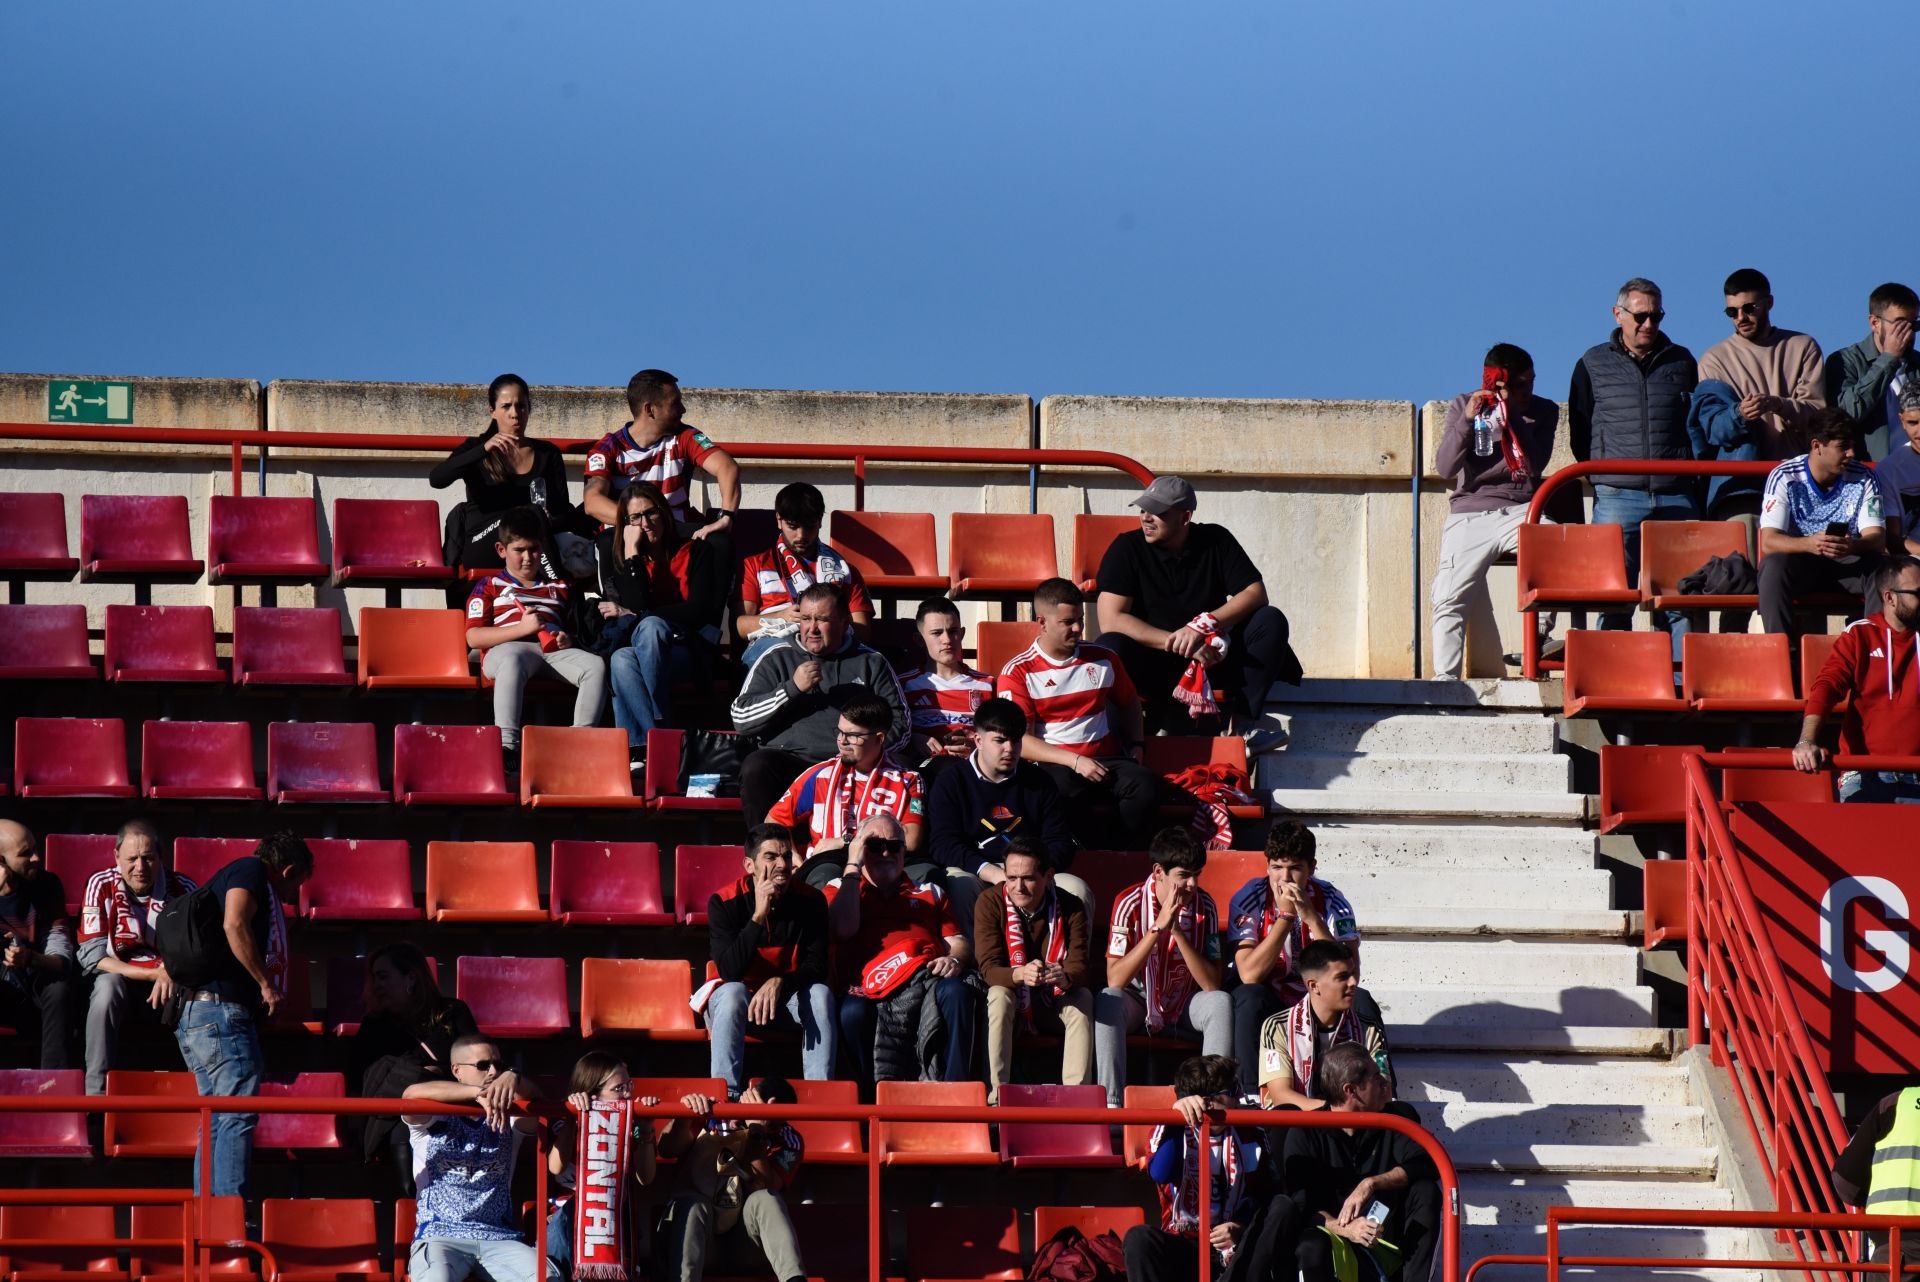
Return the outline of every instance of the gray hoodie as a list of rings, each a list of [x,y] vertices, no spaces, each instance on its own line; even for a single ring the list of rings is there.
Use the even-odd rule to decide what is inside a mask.
[[[730,707],[735,730],[761,746],[789,751],[815,762],[836,757],[839,710],[853,696],[867,691],[885,700],[894,711],[887,739],[891,746],[905,741],[911,724],[908,711],[891,668],[877,652],[861,644],[850,629],[840,649],[829,655],[817,656],[823,670],[822,681],[804,694],[793,683],[793,673],[813,656],[794,637],[762,654],[748,674],[742,690]]]

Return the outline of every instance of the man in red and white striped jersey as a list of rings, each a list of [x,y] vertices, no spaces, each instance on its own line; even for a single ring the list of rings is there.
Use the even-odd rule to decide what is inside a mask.
[[[617,496],[634,480],[649,480],[659,488],[672,507],[674,519],[696,526],[692,538],[707,538],[729,530],[741,499],[738,464],[699,429],[684,424],[684,402],[677,379],[665,370],[649,369],[636,373],[627,386],[627,399],[633,418],[595,444],[584,467],[583,511],[606,526],[615,525]],[[720,492],[720,510],[705,521],[696,520],[690,506],[693,472],[704,471],[713,477]]]
[[[929,789],[941,768],[962,763],[974,750],[973,716],[981,704],[995,696],[993,678],[966,665],[962,656],[966,631],[957,605],[948,598],[938,597],[922,602],[916,614],[916,628],[927,655],[926,665],[909,673],[897,674],[912,722],[911,759],[918,762]]]
[[[996,680],[996,692],[1017,704],[1030,720],[1021,755],[1037,764],[1052,779],[1068,806],[1083,845],[1108,849],[1140,849],[1156,813],[1158,781],[1141,763],[1145,724],[1140,697],[1115,653],[1083,641],[1084,597],[1070,580],[1055,577],[1040,584],[1034,596],[1035,617],[1041,627],[1034,643],[1005,666]],[[1103,824],[1095,806],[1110,801],[1114,816]],[[1097,843],[1086,834],[1106,832]]]
[[[169,870],[160,839],[152,824],[138,817],[122,825],[115,839],[114,866],[95,873],[84,888],[77,957],[82,970],[92,978],[85,1029],[86,1093],[104,1094],[107,1074],[114,1067],[121,1026],[144,1008],[155,1026],[174,989],[154,945],[154,926],[165,902],[196,887],[192,880]]]

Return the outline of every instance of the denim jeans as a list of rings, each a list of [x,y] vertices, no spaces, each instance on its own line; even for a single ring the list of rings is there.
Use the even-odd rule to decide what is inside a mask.
[[[794,634],[781,634],[779,635],[764,635],[748,642],[742,656],[742,665],[750,670],[761,655],[768,651],[793,639]]]
[[[1650,491],[1595,484],[1592,524],[1618,524],[1622,528],[1627,583],[1630,588],[1638,585],[1641,543],[1640,526],[1644,520],[1699,520],[1699,511],[1691,494],[1657,494]],[[1673,657],[1679,659],[1682,636],[1691,628],[1688,619],[1677,611],[1657,611],[1652,618],[1654,626],[1673,635]],[[1632,611],[1600,613],[1599,625],[1602,630],[1629,630],[1632,626]]]
[[[262,1070],[262,1053],[252,1014],[246,1007],[228,1002],[194,1001],[186,1003],[175,1036],[185,1064],[194,1074],[201,1096],[255,1096],[258,1092]],[[213,1196],[246,1195],[252,1140],[257,1121],[256,1114],[213,1113],[211,1142],[212,1190]],[[195,1156],[195,1190],[201,1191],[199,1157]]]
[[[627,732],[631,747],[644,747],[647,731],[664,724],[669,710],[669,696],[672,679],[689,673],[692,661],[685,645],[674,643],[671,625],[657,615],[640,619],[633,627],[629,641],[614,651],[609,660],[614,723]]]
[[[799,1030],[802,1036],[802,1067],[805,1080],[827,1080],[832,1077],[836,1048],[836,1023],[833,997],[828,985],[817,983],[787,994],[776,1010],[775,1026]],[[745,983],[731,982],[719,985],[710,996],[705,1011],[710,1044],[710,1075],[724,1079],[731,1093],[737,1095],[746,1085],[743,1066],[748,1004],[752,995]]]
[[[978,1080],[979,1074],[973,1067],[973,1052],[980,1002],[964,977],[935,978],[930,996],[938,1005],[945,1025],[946,1041],[941,1080],[948,1082]],[[874,1081],[874,1044],[878,1018],[877,1002],[860,994],[841,997],[838,1014],[841,1043],[852,1059],[856,1079],[864,1086]]]
[[[1920,775],[1902,772],[1860,771],[1843,771],[1838,778],[1837,797],[1841,802],[1871,803],[1920,804]]]

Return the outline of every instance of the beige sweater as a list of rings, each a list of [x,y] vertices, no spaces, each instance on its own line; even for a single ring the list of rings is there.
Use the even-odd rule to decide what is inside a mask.
[[[1758,426],[1757,445],[1762,458],[1780,461],[1806,451],[1804,428],[1814,412],[1828,405],[1823,379],[1823,356],[1817,342],[1808,335],[1774,327],[1757,343],[1735,333],[1705,351],[1698,362],[1699,379],[1725,381],[1741,396],[1758,393],[1775,396],[1786,402],[1785,413],[1765,415]]]

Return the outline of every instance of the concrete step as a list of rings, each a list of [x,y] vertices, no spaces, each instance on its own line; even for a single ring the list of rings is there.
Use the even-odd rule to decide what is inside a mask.
[[[1499,937],[1566,940],[1584,939],[1640,942],[1644,935],[1643,914],[1637,911],[1600,909],[1527,912],[1522,909],[1495,904],[1483,907],[1390,908],[1364,917],[1363,926],[1368,939],[1387,938]]]
[[[1336,704],[1389,706],[1417,708],[1470,708],[1557,711],[1563,704],[1559,682],[1533,682],[1516,679],[1419,680],[1413,679],[1354,679],[1308,678],[1298,687],[1276,686],[1268,704],[1269,711],[1286,712],[1308,706]]]
[[[1394,868],[1353,867],[1343,858],[1321,856],[1318,861],[1318,874],[1338,886],[1354,903],[1367,905],[1370,917],[1385,909],[1431,909],[1472,906],[1492,910],[1509,901],[1515,889],[1513,871],[1505,868],[1451,867],[1435,863]],[[1545,869],[1528,873],[1524,908],[1548,904],[1559,910],[1605,909],[1611,905],[1612,877],[1604,869],[1591,868]]]
[[[1289,751],[1494,754],[1554,751],[1557,741],[1556,721],[1545,715],[1516,715],[1464,710],[1434,711],[1389,707],[1302,708],[1282,718],[1291,736]]]
[[[1710,1272],[1689,1269],[1687,1261],[1706,1259],[1760,1259],[1750,1235],[1740,1230],[1624,1227],[1565,1230],[1562,1255],[1640,1259],[1650,1258],[1674,1260],[1672,1269],[1649,1270],[1638,1268],[1581,1267],[1570,1276],[1607,1282],[1646,1282],[1649,1278],[1667,1282],[1758,1282],[1773,1275],[1757,1271],[1716,1269]],[[1545,1227],[1504,1226],[1467,1228],[1462,1231],[1462,1270],[1488,1255],[1541,1255],[1546,1249]],[[1541,1266],[1516,1266],[1484,1272],[1480,1275],[1489,1279],[1540,1278]]]
[[[1422,1053],[1395,1054],[1394,1065],[1399,1097],[1414,1102],[1455,1102],[1524,1104],[1576,1100],[1596,1105],[1627,1103],[1654,1106],[1683,1106],[1691,1103],[1687,1070],[1679,1065],[1636,1059],[1579,1057],[1532,1058]]]
[[[1414,985],[1437,986],[1458,985],[1475,993],[1523,977],[1529,985],[1562,988],[1630,989],[1639,982],[1640,951],[1619,944],[1595,943],[1537,942],[1503,939],[1422,941],[1389,939],[1368,941],[1362,951],[1362,978],[1369,989],[1379,995]]]
[[[1685,1030],[1654,1027],[1649,1021],[1636,1024],[1599,1025],[1573,1024],[1517,1025],[1434,1022],[1421,1025],[1395,1025],[1389,1031],[1396,1058],[1408,1051],[1490,1053],[1517,1055],[1583,1055],[1617,1057],[1644,1057],[1665,1061],[1685,1046]]]
[[[1579,823],[1585,812],[1585,798],[1564,792],[1564,781],[1558,791],[1491,790],[1483,793],[1323,787],[1262,786],[1261,792],[1271,811],[1304,819],[1353,817],[1367,820],[1400,819],[1483,821],[1526,821],[1558,824]]]
[[[1630,1174],[1660,1175],[1672,1178],[1712,1180],[1717,1172],[1718,1150],[1711,1147],[1646,1143],[1618,1144],[1536,1143],[1490,1135],[1486,1138],[1473,1137],[1448,1141],[1446,1147],[1458,1169],[1540,1172],[1556,1175],[1585,1174],[1597,1175]]]
[[[1661,1178],[1593,1178],[1571,1175],[1560,1177],[1539,1174],[1522,1176],[1493,1172],[1474,1172],[1461,1174],[1461,1200],[1466,1223],[1475,1226],[1502,1225],[1543,1230],[1548,1205],[1689,1210],[1734,1210],[1732,1191],[1711,1181],[1678,1181]]]
[[[1361,872],[1401,875],[1430,872],[1455,874],[1472,870],[1527,871],[1530,879],[1538,871],[1594,872],[1596,838],[1578,829],[1467,823],[1448,825],[1324,821],[1313,824],[1320,873],[1339,884]]]
[[[1424,1025],[1443,1025],[1453,1029],[1485,1030],[1488,1048],[1512,1044],[1506,1039],[1519,1029],[1569,1030],[1573,1027],[1650,1027],[1654,1018],[1654,994],[1646,988],[1488,986],[1484,987],[1375,985],[1369,969],[1369,988],[1381,1005],[1390,1035],[1397,1043],[1403,1041],[1403,1029]]]
[[[1430,1102],[1417,1106],[1423,1122],[1457,1155],[1456,1147],[1560,1146],[1626,1148],[1696,1149],[1706,1147],[1705,1111],[1692,1105],[1643,1106],[1636,1104]]]
[[[1570,781],[1571,759],[1549,752],[1469,755],[1437,753],[1418,754],[1298,752],[1291,748],[1260,757],[1257,773],[1258,787],[1265,789],[1307,789],[1416,792],[1481,796],[1501,792],[1565,794]]]

